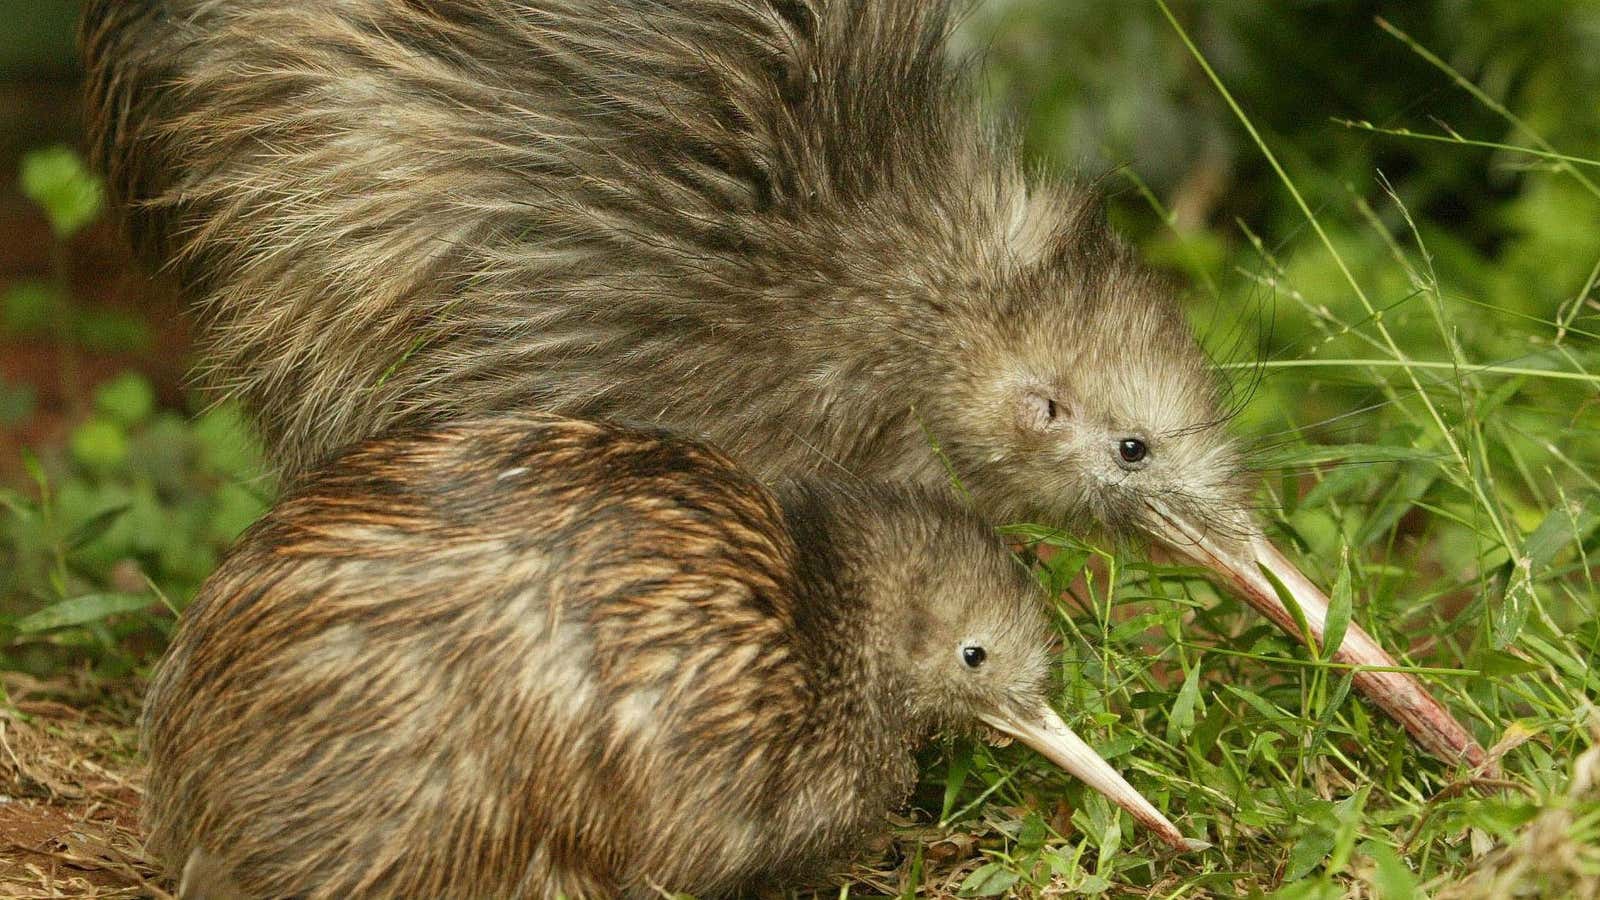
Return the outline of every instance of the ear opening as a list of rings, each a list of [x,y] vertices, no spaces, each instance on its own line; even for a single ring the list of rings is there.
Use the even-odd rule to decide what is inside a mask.
[[[1042,388],[1030,387],[1023,390],[1017,405],[1017,413],[1019,424],[1025,429],[1031,431],[1044,431],[1056,426],[1068,416],[1069,411],[1063,402]]]

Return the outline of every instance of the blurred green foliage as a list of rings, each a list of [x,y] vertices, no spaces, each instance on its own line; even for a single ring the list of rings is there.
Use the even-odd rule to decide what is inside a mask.
[[[0,668],[47,674],[61,666],[92,662],[105,675],[123,674],[161,649],[179,606],[188,600],[238,533],[263,512],[272,489],[262,476],[263,462],[245,424],[231,406],[212,407],[193,419],[182,411],[159,408],[147,378],[130,370],[95,387],[86,414],[73,423],[63,448],[47,447],[23,460],[32,483],[25,488],[0,487]],[[56,147],[26,155],[18,183],[50,222],[55,236],[56,277],[52,281],[24,280],[0,292],[0,337],[51,340],[78,351],[135,349],[148,343],[148,325],[137,318],[96,308],[71,295],[66,270],[70,253],[67,241],[103,213],[103,188],[72,150]],[[0,383],[0,427],[18,424],[34,410],[32,388]]]
[[[67,146],[53,146],[24,154],[17,180],[21,193],[43,213],[56,239],[50,253],[54,270],[49,280],[21,278],[0,290],[0,337],[50,339],[92,352],[111,352],[148,349],[152,343],[149,322],[127,312],[84,303],[71,296],[69,241],[105,212],[104,187],[76,152]]]
[[[1339,195],[1347,185],[1366,185],[1382,169],[1419,219],[1445,222],[1481,248],[1491,248],[1507,227],[1498,206],[1517,191],[1528,160],[1509,153],[1463,151],[1461,147],[1384,139],[1336,124],[1336,119],[1367,120],[1381,126],[1445,127],[1485,141],[1514,137],[1514,127],[1465,93],[1375,23],[1380,14],[1446,59],[1560,147],[1592,146],[1600,129],[1600,3],[1593,0],[1431,0],[1405,3],[1224,0],[1176,0],[1171,6],[1208,60],[1315,195]],[[1262,233],[1287,238],[1304,225],[1154,2],[993,0],[979,5],[969,31],[981,53],[996,101],[1018,117],[1032,153],[1047,162],[1092,175],[1126,164],[1165,198],[1199,172],[1221,171],[1228,188],[1211,220],[1224,226],[1241,217]],[[1158,224],[1145,215],[1137,219],[1147,230]]]
[[[122,310],[86,304],[72,295],[59,280],[23,279],[0,290],[0,336],[63,341],[86,351],[108,353],[149,349],[153,342],[151,324],[141,317]]]
[[[77,20],[82,5],[81,0],[0,0],[0,76],[22,76],[70,71],[76,68],[74,33]]]
[[[53,147],[28,153],[23,158],[18,180],[23,193],[43,210],[59,240],[68,240],[97,218],[104,208],[104,189],[100,181],[89,173],[82,159],[69,147]]]
[[[161,649],[179,606],[186,602],[239,532],[263,512],[272,488],[260,478],[261,460],[243,423],[229,407],[211,409],[193,420],[173,410],[155,410],[148,382],[129,372],[96,389],[93,414],[72,428],[65,457],[27,458],[33,490],[0,490],[0,668],[46,674],[61,665],[91,659],[105,675],[123,673]]]

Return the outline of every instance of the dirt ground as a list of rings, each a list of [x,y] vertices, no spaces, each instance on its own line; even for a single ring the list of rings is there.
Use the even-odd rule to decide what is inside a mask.
[[[30,900],[37,898],[170,898],[169,886],[144,859],[138,814],[142,785],[136,758],[136,699],[129,689],[110,694],[87,679],[44,682],[7,672],[0,681],[10,702],[0,706],[0,897]]]

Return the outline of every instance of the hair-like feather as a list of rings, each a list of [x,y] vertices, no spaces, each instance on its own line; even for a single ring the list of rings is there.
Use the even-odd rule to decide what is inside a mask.
[[[995,148],[945,61],[946,9],[924,0],[857,2],[502,0],[283,2],[258,0],[119,0],[91,4],[84,31],[94,148],[137,244],[154,263],[170,267],[206,311],[206,382],[241,396],[256,413],[277,461],[292,474],[337,447],[396,421],[431,421],[473,411],[531,407],[690,423],[765,470],[817,463],[812,446],[864,470],[905,463],[887,458],[911,431],[912,386],[893,383],[936,362],[950,318],[967,314],[966,283],[1001,276],[1040,227],[1014,162]]]
[[[941,494],[903,487],[863,486],[850,494],[814,481],[770,491],[713,449],[660,433],[522,414],[365,441],[306,479],[250,530],[187,610],[147,697],[141,735],[152,764],[144,808],[152,852],[182,878],[183,897],[660,897],[662,890],[714,896],[821,874],[856,851],[912,787],[915,746],[939,725],[970,731],[983,713],[1043,706],[1048,682],[1046,623],[1035,585],[988,526]],[[962,644],[981,639],[992,658],[981,674],[958,663]],[[922,563],[931,556],[946,563],[933,574]]]
[[[1327,604],[1282,555],[1263,549],[1211,373],[1170,290],[1109,233],[1086,191],[1024,178],[1013,141],[981,120],[944,48],[952,19],[941,0],[90,0],[83,32],[93,147],[137,241],[153,262],[171,269],[205,314],[205,381],[246,400],[280,469],[293,476],[340,447],[389,427],[526,409],[654,422],[706,437],[763,478],[837,466],[857,476],[941,485],[955,472],[983,515],[1154,538],[1212,568],[1281,625],[1295,620],[1259,570],[1267,562],[1303,584],[1301,607]],[[1355,681],[1440,756],[1482,761],[1483,749],[1410,675],[1363,671]],[[1388,670],[1395,661],[1352,629],[1339,660]]]

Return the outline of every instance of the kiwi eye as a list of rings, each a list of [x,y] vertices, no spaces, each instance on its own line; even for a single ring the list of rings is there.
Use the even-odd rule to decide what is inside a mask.
[[[1048,399],[1046,409],[1048,419],[1054,421],[1058,415],[1058,405],[1056,401],[1052,399]]]
[[[966,645],[961,650],[961,656],[964,663],[968,668],[977,669],[983,665],[987,657],[987,653],[982,646],[974,645]]]
[[[1148,448],[1145,442],[1136,438],[1123,438],[1119,444],[1119,456],[1124,463],[1133,464],[1144,461],[1148,453]]]

